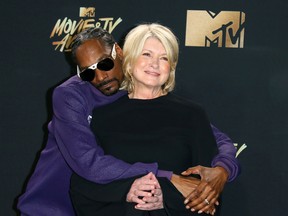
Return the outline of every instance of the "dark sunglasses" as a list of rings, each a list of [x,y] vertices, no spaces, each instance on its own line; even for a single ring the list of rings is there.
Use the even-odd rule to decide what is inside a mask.
[[[102,71],[108,71],[114,68],[114,61],[116,58],[116,52],[115,45],[114,43],[110,56],[113,58],[108,57],[104,59],[99,61],[100,62],[95,63],[87,68],[86,68],[81,71],[80,70],[78,65],[77,68],[77,75],[84,81],[91,81],[94,79],[95,75],[95,70],[98,69]]]

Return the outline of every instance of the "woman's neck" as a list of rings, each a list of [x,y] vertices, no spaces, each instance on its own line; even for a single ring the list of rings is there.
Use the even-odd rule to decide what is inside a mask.
[[[157,98],[164,95],[163,91],[162,90],[162,89],[153,90],[149,89],[143,90],[135,89],[134,91],[128,94],[129,98],[132,99],[152,99]]]

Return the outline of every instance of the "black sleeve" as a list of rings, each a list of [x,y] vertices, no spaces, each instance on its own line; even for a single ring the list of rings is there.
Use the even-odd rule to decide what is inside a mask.
[[[195,129],[196,133],[194,137],[195,138],[194,143],[197,143],[197,148],[193,147],[193,152],[192,150],[193,158],[193,165],[200,165],[210,167],[211,165],[212,160],[214,157],[218,152],[217,145],[207,116],[204,110],[203,109],[199,109],[195,119],[196,119],[195,123]]]

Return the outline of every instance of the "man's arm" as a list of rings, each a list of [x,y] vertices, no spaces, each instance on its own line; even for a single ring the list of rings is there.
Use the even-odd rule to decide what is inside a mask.
[[[211,124],[211,127],[216,140],[217,146],[219,151],[218,155],[215,156],[211,164],[212,167],[222,167],[228,172],[228,176],[229,176],[227,181],[230,182],[234,180],[240,173],[241,172],[241,168],[239,163],[236,157],[236,151],[237,151],[232,141],[227,135]]]
[[[214,168],[211,168],[200,166],[189,168],[181,174],[187,176],[191,174],[197,174],[201,176],[201,181],[199,181],[175,175],[170,179],[174,185],[186,198],[184,203],[188,209],[192,208],[190,209],[193,211],[204,212],[208,212],[211,214],[215,214],[215,204],[218,205],[218,198],[224,187],[227,181],[232,181],[239,175],[240,171],[240,166],[237,159],[235,158],[236,154],[236,150],[231,139],[225,134],[211,124],[211,127],[217,144],[218,150],[218,154],[214,158],[211,165]],[[138,205],[141,201],[137,200]],[[135,191],[135,193],[141,193]],[[209,204],[206,204],[208,200]]]
[[[156,175],[158,172],[158,167],[157,163],[146,164],[142,163],[129,164],[110,155],[105,155],[102,148],[97,143],[94,135],[91,130],[87,118],[89,114],[89,105],[87,101],[87,97],[81,91],[74,88],[66,87],[59,87],[54,90],[53,99],[53,106],[54,114],[52,122],[54,130],[49,132],[53,133],[57,141],[58,146],[65,160],[74,172],[86,179],[96,183],[108,183],[113,181],[147,173],[152,172]],[[101,100],[101,94],[99,96],[98,100]],[[164,172],[164,177],[167,173]],[[158,174],[163,174],[162,172]]]
[[[72,88],[66,87],[57,87],[53,93],[53,108],[54,114],[53,119],[49,128],[51,133],[55,136],[59,148],[65,160],[71,169],[80,176],[90,181],[97,183],[104,184],[123,179],[139,175],[143,175],[151,172],[155,174],[159,177],[165,177],[170,179],[172,175],[171,171],[158,170],[158,166],[157,163],[141,163],[129,164],[110,155],[105,155],[103,149],[98,145],[95,137],[92,131],[91,131],[89,122],[87,118],[90,114],[87,99],[83,93]],[[143,209],[150,210],[158,209],[161,204],[162,206],[162,201],[147,197],[146,204]],[[157,189],[157,194],[161,197],[161,189]],[[106,96],[101,105],[107,101],[107,97]],[[102,94],[99,94],[98,100],[101,100]]]
[[[192,181],[184,178],[180,176],[174,175],[171,180],[174,185],[186,198],[185,202],[186,206],[194,211],[207,212],[208,210],[210,214],[215,213],[215,209],[214,204],[218,204],[217,200],[225,185],[227,181],[232,181],[239,175],[240,171],[240,167],[237,159],[235,158],[236,154],[236,150],[231,139],[227,135],[223,133],[211,124],[211,127],[217,144],[218,150],[218,154],[214,158],[211,165],[214,167],[212,168],[198,166],[190,168],[181,174],[184,175],[197,174],[201,176],[201,182],[200,180],[196,186],[196,180]],[[208,206],[204,199],[207,199],[209,203]],[[190,185],[194,185],[193,187]]]
[[[200,166],[189,168],[185,171],[182,174],[187,176],[191,174],[197,174],[201,176],[201,181],[194,191],[187,196],[184,203],[185,203],[187,208],[191,208],[192,211],[204,212],[215,213],[215,208],[213,208],[214,204],[218,205],[219,204],[217,200],[225,185],[227,181],[232,181],[239,175],[240,171],[240,166],[237,159],[235,158],[236,154],[236,150],[230,138],[225,134],[220,131],[215,127],[211,125],[212,130],[216,140],[219,153],[215,156],[211,164],[213,168],[211,168]]]

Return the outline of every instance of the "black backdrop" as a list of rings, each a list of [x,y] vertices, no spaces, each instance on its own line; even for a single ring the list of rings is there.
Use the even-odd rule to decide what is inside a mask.
[[[61,41],[67,34],[51,35],[58,19],[65,25],[63,29],[68,31],[74,22],[91,19],[88,24],[95,25],[114,24],[120,17],[122,21],[111,31],[119,42],[124,32],[135,24],[143,21],[150,22],[159,22],[170,27],[178,37],[180,42],[180,59],[177,72],[176,92],[200,103],[205,107],[212,122],[231,137],[239,147],[245,143],[248,147],[238,156],[242,166],[242,174],[235,182],[227,185],[223,194],[223,202],[222,215],[244,216],[257,215],[287,215],[287,169],[286,153],[288,149],[286,138],[288,134],[287,110],[288,106],[288,71],[287,38],[288,4],[286,0],[260,1],[235,0],[231,1],[200,0],[132,1],[107,0],[103,1],[51,0],[29,0],[23,1],[5,0],[0,2],[1,8],[1,101],[0,186],[0,215],[15,215],[15,201],[22,190],[37,158],[39,152],[45,143],[46,127],[51,115],[51,92],[55,86],[76,72],[70,66],[66,53],[55,46],[53,42]],[[187,10],[239,12],[245,13],[244,48],[185,46]],[[90,7],[94,10],[85,17],[80,17],[79,11],[81,7]]]

